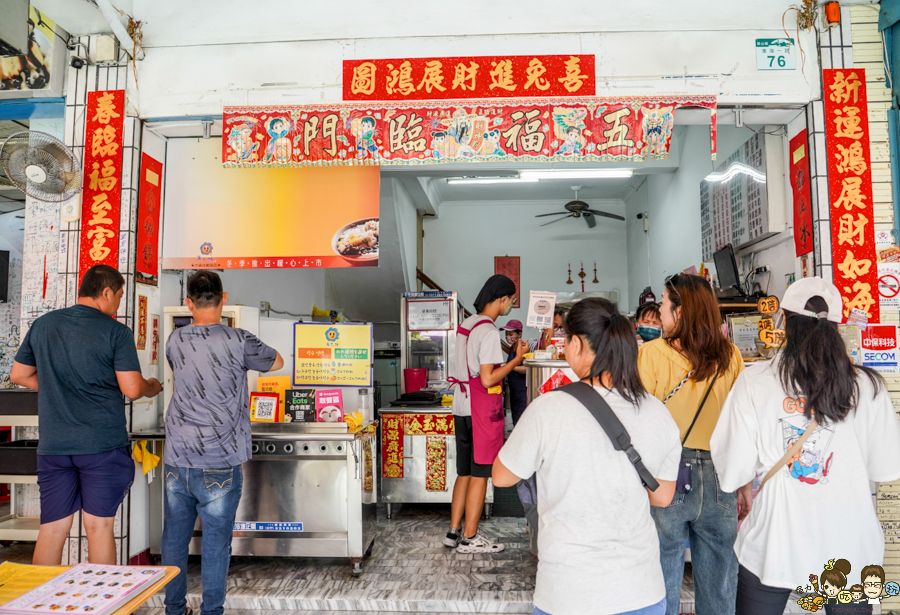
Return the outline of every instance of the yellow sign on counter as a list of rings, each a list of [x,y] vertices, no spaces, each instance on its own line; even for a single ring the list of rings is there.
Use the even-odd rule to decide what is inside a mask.
[[[59,575],[67,571],[66,567],[45,567],[5,562],[0,565],[0,605],[20,596]]]
[[[285,391],[291,387],[291,381],[289,376],[267,376],[261,375],[257,381],[257,391],[267,393],[277,393],[279,396],[279,402],[283,411],[285,400]]]
[[[296,323],[294,334],[294,371],[293,382],[295,386],[303,386],[366,387],[372,384],[372,326],[368,324],[346,324]]]

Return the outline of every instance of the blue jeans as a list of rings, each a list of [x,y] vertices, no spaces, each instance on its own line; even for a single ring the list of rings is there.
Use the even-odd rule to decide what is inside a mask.
[[[203,589],[201,615],[223,615],[227,574],[229,569],[234,521],[242,490],[242,467],[238,466],[222,469],[191,469],[166,466],[165,471],[165,518],[162,541],[162,564],[168,566],[179,566],[181,573],[166,586],[165,608],[167,615],[184,615],[186,607],[187,579],[186,570],[190,543],[198,514],[202,524],[202,561],[201,576]]]
[[[736,494],[723,492],[719,487],[717,476],[709,452],[684,448],[683,459],[692,465],[691,476],[692,489],[686,494],[676,493],[671,505],[664,508],[650,507],[659,535],[662,568],[666,585],[667,615],[679,615],[683,580],[685,544],[690,540],[697,615],[732,615],[735,611],[738,569],[734,546],[737,535],[737,517]]]
[[[636,610],[629,611],[625,613],[617,614],[620,615],[663,615],[666,611],[666,601],[665,599],[653,605]],[[532,615],[551,615],[536,607],[534,607]]]

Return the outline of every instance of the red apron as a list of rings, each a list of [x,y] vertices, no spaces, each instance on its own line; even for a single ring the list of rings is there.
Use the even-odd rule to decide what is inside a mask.
[[[479,464],[492,465],[504,443],[505,417],[501,384],[496,385],[497,393],[489,393],[480,380],[480,365],[474,377],[470,377],[472,371],[468,366],[467,344],[470,333],[479,326],[494,323],[489,317],[477,322],[469,329],[459,326],[456,332],[466,338],[461,348],[466,358],[466,371],[467,381],[463,382],[455,378],[449,378],[449,382],[460,387],[461,391],[470,399],[474,449],[474,461]],[[495,368],[501,367],[498,363]]]

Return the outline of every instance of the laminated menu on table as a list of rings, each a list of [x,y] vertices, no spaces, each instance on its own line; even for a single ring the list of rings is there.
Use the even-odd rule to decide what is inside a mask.
[[[162,567],[117,566],[80,563],[0,607],[0,614],[23,614],[52,615],[68,613],[99,615],[109,615],[139,595],[164,576],[166,569]]]

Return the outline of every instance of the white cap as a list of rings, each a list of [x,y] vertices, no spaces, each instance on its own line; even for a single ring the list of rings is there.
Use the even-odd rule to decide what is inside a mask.
[[[781,308],[794,313],[815,318],[826,318],[830,321],[840,323],[843,317],[843,302],[839,290],[831,283],[826,281],[819,277],[802,278],[791,284],[787,289],[781,302]],[[827,312],[813,312],[806,309],[807,302],[814,296],[823,297],[828,307]]]

